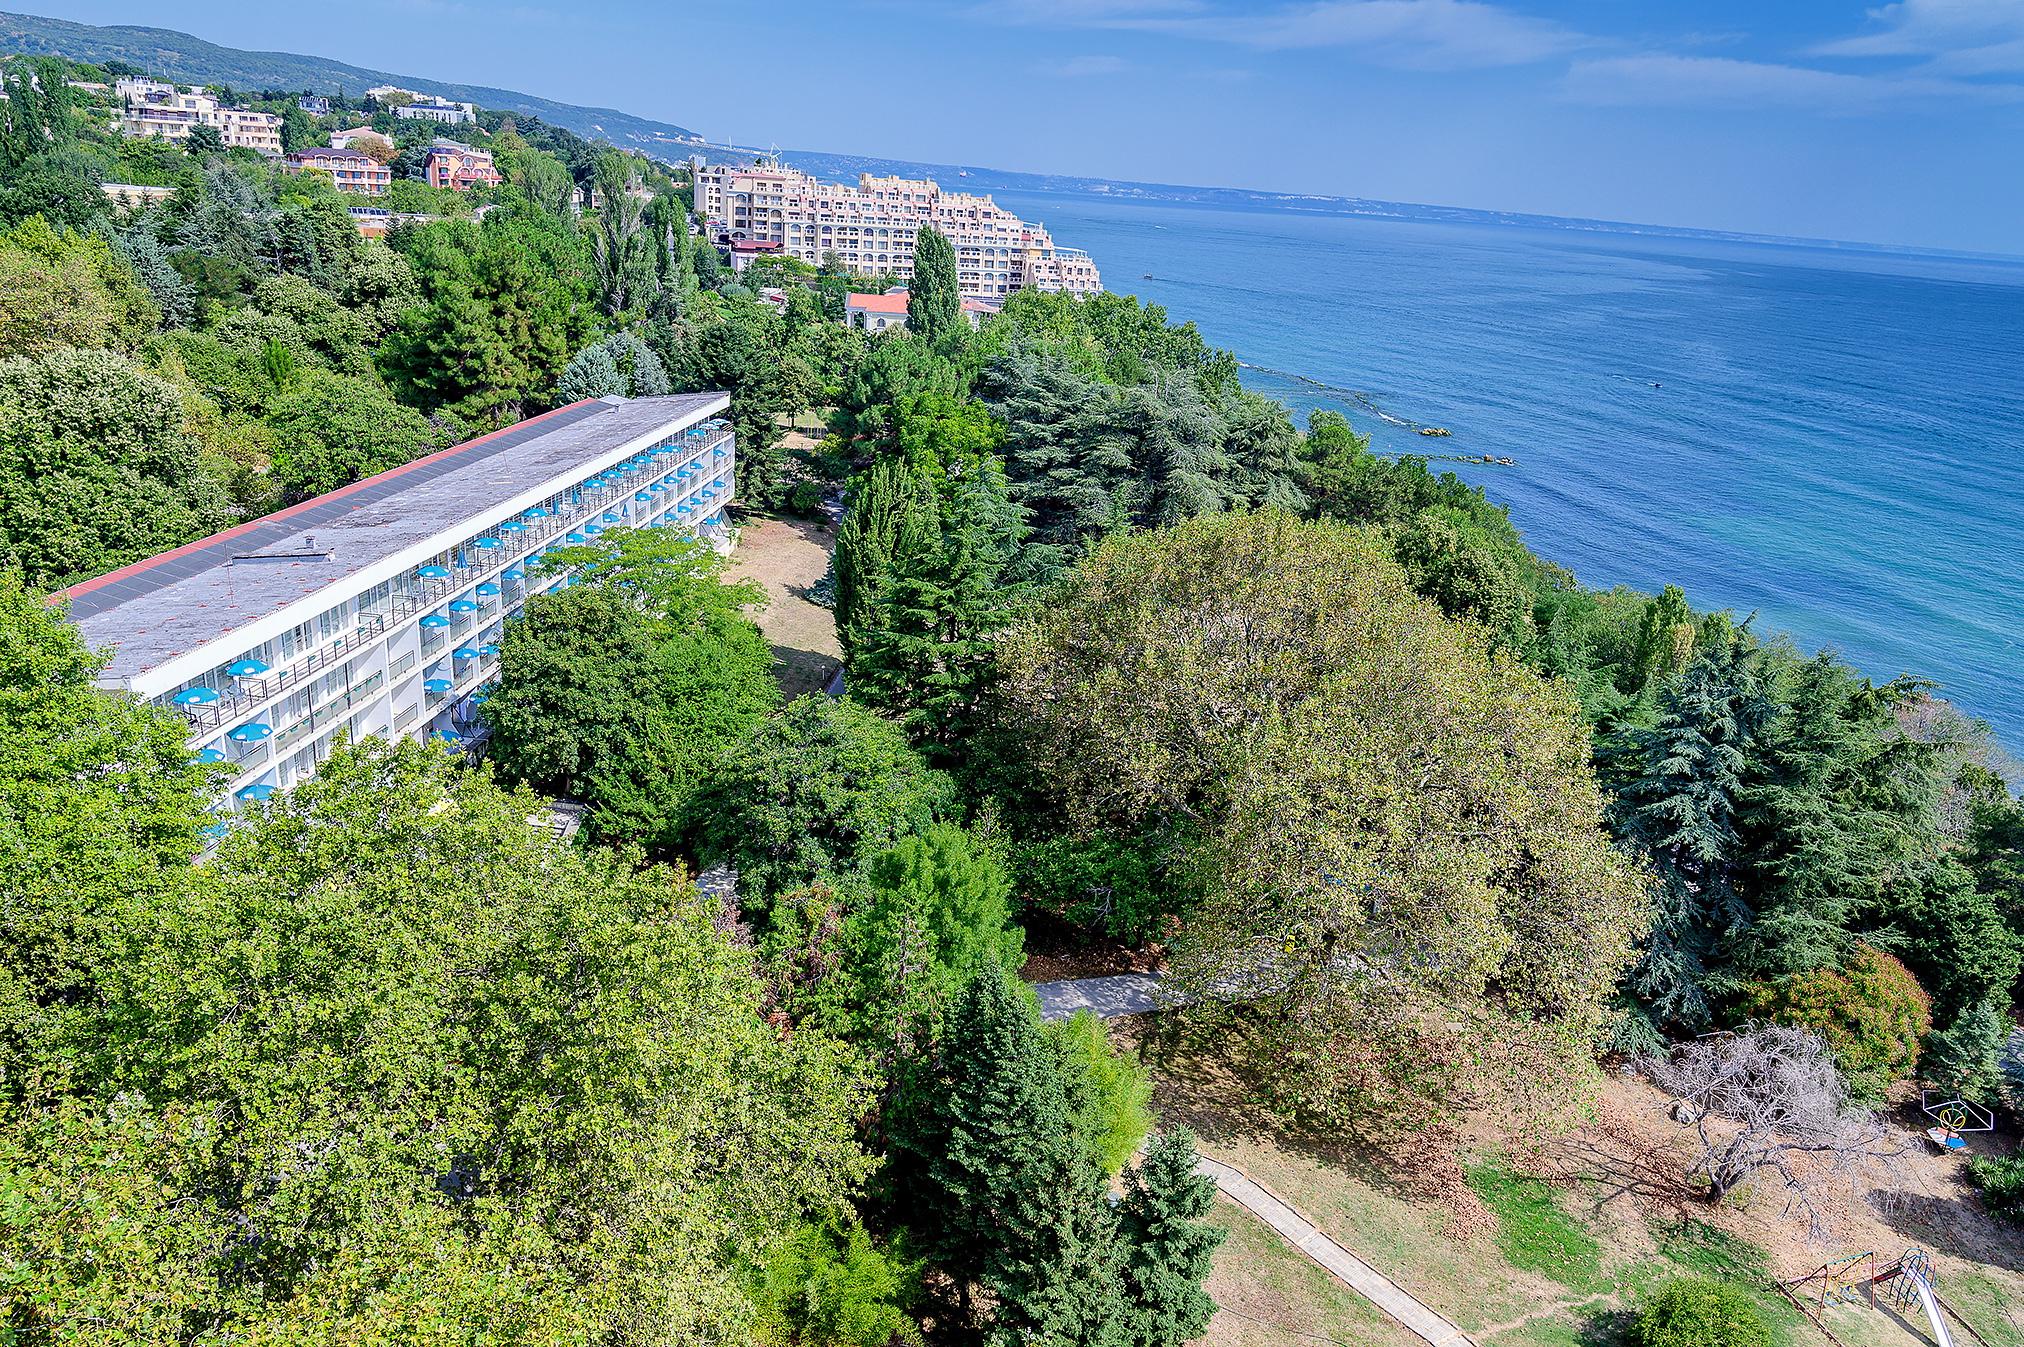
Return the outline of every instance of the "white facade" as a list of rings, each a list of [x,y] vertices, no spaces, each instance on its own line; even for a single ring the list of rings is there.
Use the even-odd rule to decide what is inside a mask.
[[[772,162],[737,166],[706,163],[693,159],[696,210],[705,219],[705,235],[722,246],[742,241],[778,244],[784,253],[818,266],[831,254],[860,273],[911,279],[917,231],[929,225],[949,238],[957,255],[959,288],[966,297],[995,301],[1025,287],[1084,295],[1102,291],[1100,274],[1086,251],[1057,247],[1042,224],[1025,222],[984,195],[945,192],[933,181],[862,175],[856,187],[829,183]]]
[[[397,118],[431,121],[441,124],[466,124],[475,122],[475,110],[473,104],[452,102],[429,96],[419,96],[413,102],[398,106],[393,110]]]
[[[193,128],[202,125],[216,129],[225,147],[244,147],[277,157],[281,152],[281,118],[273,114],[224,106],[213,95],[197,90],[185,90],[174,84],[137,78],[121,78],[114,87],[122,105],[120,127],[128,136],[152,136],[180,143],[187,140]]]
[[[476,711],[496,677],[502,628],[531,595],[575,583],[573,576],[531,569],[545,553],[620,527],[675,527],[726,548],[735,458],[726,394],[579,403],[66,590],[71,617],[90,644],[113,652],[100,682],[180,712],[188,722],[190,748],[207,761],[230,765],[224,811],[264,798],[313,774],[335,734],[435,737],[470,748],[481,738]]]

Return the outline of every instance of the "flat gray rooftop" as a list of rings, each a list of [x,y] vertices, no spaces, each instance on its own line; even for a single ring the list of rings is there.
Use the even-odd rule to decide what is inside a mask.
[[[114,650],[104,676],[128,679],[279,611],[417,544],[450,530],[493,506],[565,475],[578,465],[721,401],[725,394],[707,392],[628,400],[593,400],[553,411],[63,590],[70,617],[91,646]],[[329,555],[274,559],[295,552]]]

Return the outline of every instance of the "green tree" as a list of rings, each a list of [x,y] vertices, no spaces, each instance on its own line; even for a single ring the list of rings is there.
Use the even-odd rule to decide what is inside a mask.
[[[387,1218],[442,1213],[439,1235],[489,1256],[499,1277],[510,1259],[566,1306],[578,1297],[607,1334],[638,1342],[729,1331],[749,1314],[739,1269],[808,1214],[842,1217],[845,1195],[866,1167],[850,1136],[862,1099],[852,1059],[814,1033],[784,1043],[761,1019],[745,956],[717,927],[714,906],[676,877],[558,848],[525,823],[533,798],[501,791],[429,745],[371,741],[336,752],[316,774],[228,838],[206,874],[212,897],[139,932],[105,1012],[121,1033],[103,1088],[202,1102],[219,1129],[209,1171],[188,1196],[218,1203],[216,1232],[259,1231],[244,1257],[211,1277],[252,1277],[270,1300],[318,1296],[320,1267]],[[588,1194],[599,1196],[599,1220],[578,1218]]]
[[[1449,616],[1478,622],[1495,638],[1520,649],[1530,629],[1532,593],[1494,541],[1484,537],[1467,517],[1448,509],[1432,506],[1392,533],[1393,552],[1420,593],[1432,600]]]
[[[984,1338],[987,1343],[1119,1344],[1121,1253],[1101,1166],[1076,1140],[1056,1051],[1047,1041],[1028,993],[1013,988],[1004,971],[992,964],[975,972],[954,1005],[936,1058],[912,1084],[914,1105],[894,1145],[898,1211],[932,1264],[952,1278],[964,1318],[977,1316],[976,1290],[984,1291],[992,1307]]]
[[[643,203],[633,194],[639,180],[626,156],[607,150],[597,160],[595,181],[600,203],[589,229],[593,263],[601,310],[612,319],[642,309],[654,301],[658,280],[651,237],[643,232]]]
[[[1319,1116],[1449,1097],[1488,1046],[1535,1039],[1539,1054],[1492,1059],[1534,1081],[1549,1063],[1576,1070],[1645,916],[1645,887],[1601,829],[1601,800],[1588,765],[1589,736],[1569,693],[1481,646],[1480,637],[1413,594],[1380,538],[1353,529],[1268,515],[1212,517],[1104,543],[1058,586],[1048,605],[1005,635],[997,744],[1067,819],[1154,838],[1197,875],[1206,895],[1177,942],[1170,980],[1199,1003],[1181,1013],[1213,1018],[1240,984],[1264,1087],[1287,1109]]]
[[[1740,1008],[1752,1017],[1813,1030],[1826,1041],[1853,1097],[1880,1101],[1893,1083],[1915,1076],[1923,1041],[1932,1028],[1930,999],[1904,963],[1872,945],[1858,945],[1842,968],[1816,968],[1743,988]]]
[[[659,676],[642,735],[621,742],[592,769],[585,798],[593,805],[589,823],[593,835],[603,839],[632,841],[657,854],[670,854],[679,846],[680,832],[690,799],[715,773],[726,754],[745,741],[780,705],[780,692],[773,676],[774,652],[751,621],[741,619],[702,631],[674,631],[661,638],[657,653]]]
[[[864,861],[844,929],[852,981],[854,1036],[889,1069],[933,1039],[941,1013],[981,966],[1017,968],[1022,960],[1023,932],[1012,920],[1009,879],[1002,864],[959,826],[934,822]]]
[[[812,695],[798,698],[732,750],[691,803],[689,833],[696,856],[707,862],[726,861],[738,870],[745,903],[762,911],[773,896],[821,877],[843,875],[862,860],[954,813],[954,787],[947,775],[929,768],[898,727],[851,701]]]
[[[229,507],[218,471],[187,432],[180,390],[112,352],[60,348],[37,356],[0,360],[0,555],[39,587],[67,584],[180,545],[225,524]]]
[[[1118,1217],[1126,1254],[1124,1285],[1126,1339],[1135,1347],[1177,1347],[1202,1335],[1217,1306],[1202,1287],[1226,1233],[1208,1220],[1216,1190],[1214,1181],[1196,1172],[1194,1138],[1186,1129],[1170,1129],[1154,1139],[1140,1165],[1127,1173]]]
[[[1755,737],[1776,711],[1761,687],[1755,659],[1750,652],[1733,643],[1704,651],[1669,692],[1659,726],[1632,734],[1625,753],[1627,780],[1616,808],[1617,830],[1650,856],[1659,874],[1659,900],[1643,953],[1629,980],[1629,987],[1658,1023],[1695,1032],[1711,1023],[1711,963],[1719,944],[1747,925],[1753,910],[1735,883],[1740,847],[1735,822],[1743,775]]]
[[[673,530],[615,528],[599,536],[595,543],[551,548],[547,564],[558,569],[578,568],[582,580],[612,593],[663,631],[701,633],[746,620],[746,615],[767,601],[763,587],[753,580],[725,581],[730,560],[693,535]]]
[[[1108,1174],[1117,1174],[1132,1159],[1152,1127],[1150,1077],[1132,1052],[1114,1045],[1102,1020],[1086,1009],[1047,1025],[1047,1035],[1061,1056],[1061,1067],[1075,1133],[1079,1141]]]
[[[449,436],[419,413],[395,402],[377,383],[316,372],[300,378],[295,387],[281,400],[267,422],[273,432],[272,479],[288,503],[309,498],[408,462],[447,446]]]
[[[953,246],[947,237],[931,226],[923,226],[918,230],[915,243],[913,276],[908,293],[907,311],[908,327],[932,350],[943,349],[958,336],[963,326],[957,260]]]
[[[428,285],[425,306],[407,313],[380,353],[390,383],[405,400],[428,411],[447,409],[477,425],[503,425],[552,402],[555,384],[591,327],[580,244],[558,231],[560,223],[538,224],[529,216],[494,213],[481,228],[456,223],[426,226],[420,239],[402,243]]]
[[[82,119],[74,92],[67,83],[73,77],[65,63],[52,58],[31,56],[10,61],[4,72],[0,72],[0,124],[0,176],[11,177],[31,161],[55,149],[67,148],[76,141]]]
[[[501,643],[499,684],[482,708],[483,719],[492,732],[491,755],[508,776],[547,792],[582,797],[597,774],[626,756],[628,744],[645,735],[658,701],[656,633],[651,622],[607,587],[579,586],[529,597],[520,618],[506,627]]]
[[[765,508],[779,504],[794,483],[787,454],[780,447],[783,419],[806,411],[822,386],[789,340],[782,317],[747,294],[705,296],[684,308],[683,320],[666,328],[659,353],[675,390],[726,390],[732,394],[731,415],[739,442],[738,491],[741,498]]]
[[[1668,585],[1648,603],[1638,631],[1635,661],[1636,673],[1640,686],[1670,677],[1682,671],[1693,654],[1695,629],[1683,592],[1678,586]]]
[[[1638,1312],[1631,1334],[1637,1347],[1768,1347],[1774,1336],[1752,1296],[1741,1288],[1704,1278],[1676,1278],[1660,1287]]]
[[[25,587],[19,571],[0,569],[0,825],[11,840],[0,856],[0,881],[11,898],[0,944],[0,1067],[14,1089],[31,1079],[38,1045],[57,1037],[95,1001],[120,931],[150,924],[184,891],[210,803],[210,775],[185,748],[188,727],[179,715],[93,688],[106,658],[89,650],[61,612]]]
[[[902,718],[916,738],[953,757],[967,738],[990,680],[995,636],[1009,623],[1021,594],[1013,574],[1023,529],[995,454],[996,426],[980,407],[934,396],[908,395],[894,410],[892,452],[868,470],[852,500],[837,539],[837,615],[853,694]]]
[[[1937,750],[1902,733],[1896,712],[1917,689],[1908,683],[1876,687],[1828,655],[1803,660],[1779,644],[1766,652],[1781,712],[1760,737],[1737,820],[1746,871],[1741,881],[1751,890],[1758,917],[1737,948],[1737,962],[1749,976],[1770,977],[1838,964],[1850,953],[1852,930],[1907,907],[1923,907],[1926,893],[1942,880],[1939,840],[1931,825],[1945,784]]]
[[[954,398],[958,391],[958,374],[953,364],[932,351],[925,342],[904,331],[882,334],[871,342],[862,359],[855,362],[838,389],[829,422],[830,432],[853,454],[869,455],[878,444],[888,442],[893,408],[909,395],[926,394]]]
[[[918,1269],[878,1250],[862,1227],[853,1225],[843,1232],[805,1224],[769,1253],[759,1275],[757,1341],[770,1347],[891,1347],[896,1342],[918,1344],[921,1334],[903,1308],[915,1291]]]
[[[547,565],[576,568],[579,584],[531,598],[502,641],[500,683],[482,712],[494,733],[493,757],[510,777],[580,798],[590,805],[589,828],[600,839],[629,841],[659,853],[674,848],[686,804],[727,750],[751,734],[779,703],[771,650],[745,612],[764,595],[753,582],[724,583],[725,560],[693,537],[660,530],[612,530],[593,545],[557,549]]]
[[[54,230],[36,216],[0,237],[0,356],[41,354],[62,346],[134,348],[160,323],[162,315],[145,287],[137,280],[121,253],[102,237]]]
[[[1953,1023],[1930,1034],[1924,1073],[1943,1093],[1991,1107],[2001,1102],[2004,1082],[2001,1057],[2013,1027],[1994,1001],[1983,1000],[1968,1007]]]

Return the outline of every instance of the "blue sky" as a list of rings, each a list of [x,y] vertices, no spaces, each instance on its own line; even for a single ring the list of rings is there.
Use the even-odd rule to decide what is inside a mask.
[[[749,143],[1158,181],[1224,185],[2024,254],[2024,0],[1907,0],[1879,5],[1808,0],[1025,0],[519,0],[354,0],[338,9],[255,0],[185,0],[172,11],[122,0],[82,0],[45,11],[90,22],[165,23],[229,45],[308,52],[403,73],[510,87],[572,102],[607,104]]]

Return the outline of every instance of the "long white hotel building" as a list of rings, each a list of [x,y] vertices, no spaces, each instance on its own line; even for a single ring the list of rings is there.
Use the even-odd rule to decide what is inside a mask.
[[[930,225],[950,239],[957,257],[961,294],[995,302],[1023,287],[1085,295],[1102,291],[1100,273],[1086,251],[1056,246],[1044,226],[1027,222],[998,206],[989,195],[944,192],[936,182],[862,174],[856,187],[826,182],[770,161],[744,165],[713,164],[693,159],[697,208],[710,241],[727,246],[743,241],[774,245],[799,260],[819,266],[830,253],[860,273],[912,279],[915,237],[921,227]]]
[[[502,626],[531,595],[574,582],[567,574],[533,565],[554,548],[587,543],[613,527],[674,527],[725,547],[735,459],[726,393],[696,393],[629,400],[610,398],[575,403],[71,587],[61,595],[88,645],[112,652],[99,683],[174,709],[188,720],[190,746],[204,761],[230,764],[229,802],[256,802],[313,774],[336,732],[471,742],[479,733],[477,709],[497,675]]]

